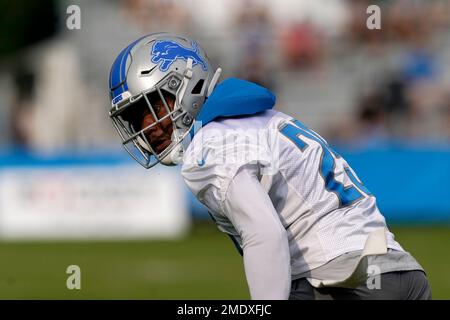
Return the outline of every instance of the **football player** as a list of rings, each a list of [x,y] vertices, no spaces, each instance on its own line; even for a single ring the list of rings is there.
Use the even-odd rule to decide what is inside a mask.
[[[234,78],[218,81],[222,69],[213,70],[205,51],[194,41],[185,37],[166,33],[155,33],[140,38],[122,50],[112,65],[109,82],[111,105],[109,114],[127,150],[134,159],[147,169],[160,162],[165,165],[182,164],[182,176],[192,192],[208,209],[219,229],[230,236],[242,255],[247,281],[252,299],[431,299],[431,292],[423,268],[394,238],[377,206],[375,196],[366,188],[346,161],[328,145],[321,136],[290,116],[274,110],[275,96],[267,89],[253,83]]]

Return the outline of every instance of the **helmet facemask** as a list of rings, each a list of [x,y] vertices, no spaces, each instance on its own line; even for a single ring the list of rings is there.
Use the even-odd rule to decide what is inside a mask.
[[[160,162],[166,165],[172,165],[176,164],[181,160],[182,154],[182,150],[181,143],[187,135],[192,127],[194,120],[190,117],[186,117],[187,113],[181,106],[183,88],[187,83],[179,73],[171,72],[156,85],[152,88],[118,103],[111,108],[110,116],[117,131],[122,139],[123,146],[132,157],[145,168],[150,168]],[[170,144],[162,150],[157,150],[159,141],[149,141],[148,136],[156,130],[160,130],[165,135],[170,134]],[[150,114],[153,121],[142,129],[143,119],[145,114]],[[158,100],[162,101],[162,107],[166,112],[157,109],[155,103]],[[171,109],[169,100],[173,101]],[[169,124],[172,130],[167,130]]]

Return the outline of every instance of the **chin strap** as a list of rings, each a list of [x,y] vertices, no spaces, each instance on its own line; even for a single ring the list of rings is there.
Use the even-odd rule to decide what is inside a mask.
[[[163,158],[160,161],[162,164],[170,166],[171,165],[175,165],[179,164],[182,160],[184,151],[181,141],[180,142],[181,136],[178,130],[174,130],[172,134],[172,143],[176,143],[177,145]]]
[[[166,156],[160,160],[161,164],[168,166],[173,166],[178,164],[181,163],[183,156],[183,149],[181,143],[180,143],[176,146],[175,146],[173,150]]]
[[[206,97],[209,97],[213,91],[222,72],[222,69],[220,68],[218,68],[215,72],[209,85],[208,88],[207,92]]]
[[[173,144],[178,143],[164,158],[161,158],[160,162],[165,165],[169,166],[176,165],[180,163],[183,157],[184,150],[181,142],[177,143],[179,138],[180,140],[180,135],[177,131],[179,130],[174,130],[172,138]],[[139,136],[137,138],[137,142],[142,148],[151,153],[153,153],[147,143]]]

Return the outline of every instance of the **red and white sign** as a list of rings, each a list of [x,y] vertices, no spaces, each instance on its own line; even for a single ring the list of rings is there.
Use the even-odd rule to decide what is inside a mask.
[[[0,237],[8,239],[67,238],[117,239],[126,238],[170,238],[182,236],[186,232],[190,221],[183,185],[176,171],[164,168],[148,171],[136,166],[119,165],[115,166],[97,166],[8,168],[0,170]]]

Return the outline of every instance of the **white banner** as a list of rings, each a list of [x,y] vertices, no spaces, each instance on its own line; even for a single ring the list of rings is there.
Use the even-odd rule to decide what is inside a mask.
[[[98,166],[3,168],[0,172],[0,237],[6,239],[83,239],[170,238],[182,236],[187,230],[190,220],[183,186],[176,170],[165,169],[147,170],[134,166],[117,165],[113,166]]]

